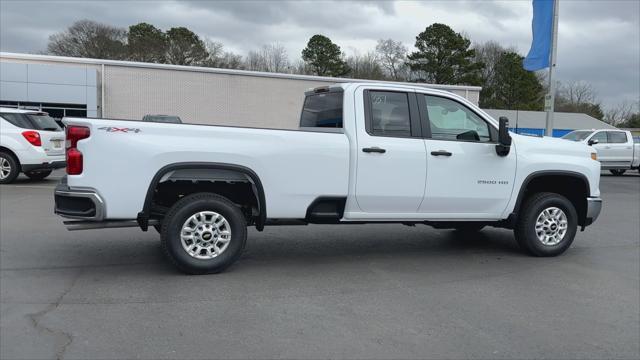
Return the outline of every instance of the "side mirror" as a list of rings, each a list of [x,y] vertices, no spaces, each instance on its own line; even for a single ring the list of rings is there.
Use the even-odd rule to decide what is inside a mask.
[[[599,143],[599,140],[595,139],[591,139],[588,141],[588,145],[591,146]]]
[[[504,117],[500,117],[499,121],[498,144],[496,146],[496,151],[497,155],[502,156],[506,156],[509,154],[512,141],[512,139],[509,133],[509,123],[508,118]]]

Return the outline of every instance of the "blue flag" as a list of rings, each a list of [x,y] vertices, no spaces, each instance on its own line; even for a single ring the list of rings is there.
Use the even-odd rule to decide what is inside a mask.
[[[553,27],[554,3],[555,0],[533,0],[533,15],[532,26],[533,38],[531,47],[529,52],[523,63],[524,70],[535,71],[549,67]]]

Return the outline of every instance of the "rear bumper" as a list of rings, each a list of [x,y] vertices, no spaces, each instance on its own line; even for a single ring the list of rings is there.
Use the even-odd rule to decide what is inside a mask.
[[[88,188],[76,189],[69,188],[66,183],[66,178],[63,178],[61,182],[56,186],[54,194],[55,204],[54,212],[58,215],[66,218],[87,220],[94,221],[100,221],[104,220],[105,214],[105,203],[97,192],[93,189]]]
[[[602,208],[602,199],[598,197],[588,197],[587,200],[587,212],[585,222],[585,226],[588,226],[594,223],[599,216]]]
[[[52,170],[66,167],[66,161],[62,160],[61,161],[57,161],[45,162],[38,164],[25,164],[21,165],[22,171],[24,172],[38,170]]]

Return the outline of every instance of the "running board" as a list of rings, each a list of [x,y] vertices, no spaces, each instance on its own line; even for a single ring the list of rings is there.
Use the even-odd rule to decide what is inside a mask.
[[[69,231],[88,230],[95,229],[116,228],[139,227],[139,223],[135,220],[109,221],[95,221],[77,220],[72,221],[62,221]],[[159,221],[155,219],[148,220],[148,225],[151,226],[158,225]]]

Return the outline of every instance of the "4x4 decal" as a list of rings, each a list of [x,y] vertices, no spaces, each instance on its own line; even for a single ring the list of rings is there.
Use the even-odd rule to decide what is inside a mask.
[[[97,129],[100,130],[104,130],[107,132],[114,132],[133,133],[138,133],[142,131],[138,128],[128,128],[108,127],[101,127]]]

